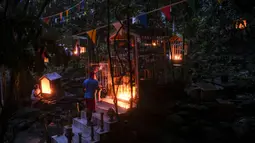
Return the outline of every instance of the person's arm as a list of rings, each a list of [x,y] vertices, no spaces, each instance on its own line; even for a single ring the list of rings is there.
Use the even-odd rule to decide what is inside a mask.
[[[99,90],[100,90],[99,82],[97,80],[96,89]]]
[[[86,83],[87,85],[86,81],[87,80],[84,81],[82,87],[83,85],[83,90],[85,93],[86,89]]]

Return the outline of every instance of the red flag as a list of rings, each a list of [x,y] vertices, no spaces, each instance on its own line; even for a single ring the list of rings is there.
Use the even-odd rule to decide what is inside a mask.
[[[113,25],[117,31],[118,31],[122,26],[120,22],[116,22],[114,23],[113,24]],[[120,35],[122,35],[122,28],[119,32]]]
[[[77,10],[80,11],[80,5],[78,3],[77,8]]]
[[[171,16],[170,13],[171,7],[169,6],[167,6],[161,9],[162,12],[165,16],[167,20],[170,20]]]
[[[47,24],[49,24],[50,19],[47,17],[48,18],[44,18],[44,22]]]
[[[60,16],[60,21],[61,21],[63,17],[63,13],[61,11]]]

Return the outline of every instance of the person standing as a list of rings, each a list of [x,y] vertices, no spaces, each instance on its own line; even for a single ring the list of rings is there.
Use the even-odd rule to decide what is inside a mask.
[[[41,100],[41,91],[38,84],[37,83],[34,87],[34,89],[32,91],[31,96],[31,100],[32,102],[31,107],[34,107],[36,104],[37,103]]]
[[[94,77],[95,77],[95,73],[93,72],[91,72],[89,78],[85,80],[84,79],[83,86],[83,87],[85,91],[84,98],[85,98],[85,102],[87,110],[86,113],[87,121],[87,125],[92,125],[91,119],[92,117],[92,113],[95,112],[95,95],[97,91],[98,89],[99,91],[99,87],[98,82]]]

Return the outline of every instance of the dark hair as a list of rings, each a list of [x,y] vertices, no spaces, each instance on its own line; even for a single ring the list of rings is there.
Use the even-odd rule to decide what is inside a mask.
[[[94,76],[95,74],[93,70],[91,73],[90,71],[89,77],[94,79]]]
[[[40,87],[38,86],[40,85],[36,84],[34,85],[34,89],[36,89]]]

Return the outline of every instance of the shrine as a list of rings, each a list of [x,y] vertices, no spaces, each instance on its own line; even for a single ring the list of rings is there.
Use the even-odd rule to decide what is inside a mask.
[[[167,31],[162,29],[148,29],[140,28],[136,26],[131,28],[130,33],[130,45],[128,45],[128,39],[126,30],[122,30],[120,33],[116,32],[112,33],[110,37],[111,49],[111,60],[104,61],[99,61],[99,64],[92,63],[89,65],[98,65],[93,69],[97,72],[96,77],[102,87],[101,95],[100,96],[102,101],[111,105],[114,105],[114,96],[118,97],[117,98],[117,104],[119,108],[119,113],[124,112],[128,109],[135,108],[139,99],[139,80],[156,80],[160,76],[156,70],[159,66],[163,70],[167,60],[166,46],[168,41]],[[130,46],[130,61],[127,53]],[[112,73],[110,72],[112,67]]]

